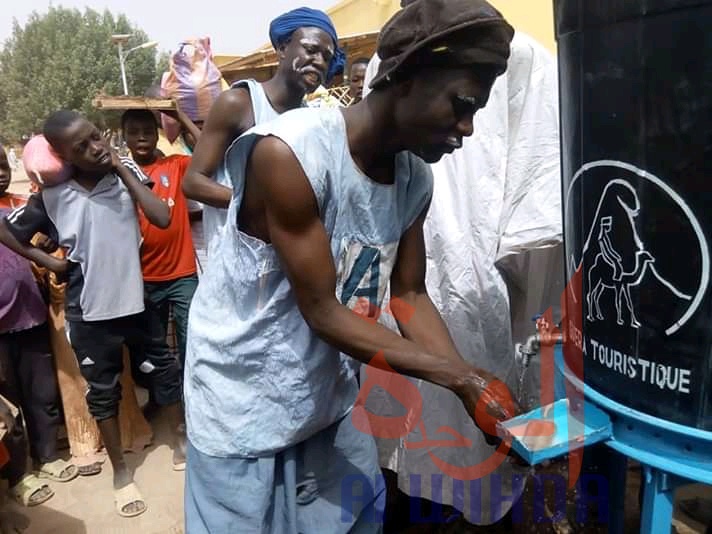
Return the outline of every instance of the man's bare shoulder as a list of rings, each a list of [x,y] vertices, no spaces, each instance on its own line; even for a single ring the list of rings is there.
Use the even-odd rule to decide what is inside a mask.
[[[245,129],[249,129],[254,122],[253,114],[252,103],[249,91],[246,87],[235,87],[222,92],[213,105],[211,111],[211,115],[220,117],[224,122],[236,128]]]
[[[279,137],[274,135],[267,135],[258,139],[255,144],[250,159],[253,164],[271,166],[275,164],[284,164],[299,163],[294,153],[287,143]]]

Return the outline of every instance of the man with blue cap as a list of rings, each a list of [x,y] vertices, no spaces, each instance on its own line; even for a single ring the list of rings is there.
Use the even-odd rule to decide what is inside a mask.
[[[303,7],[284,13],[270,23],[269,35],[279,60],[277,71],[271,79],[263,83],[250,79],[237,81],[216,100],[203,127],[201,136],[194,150],[192,161],[183,181],[183,191],[186,197],[206,204],[203,213],[207,247],[218,230],[225,222],[226,210],[232,196],[231,187],[221,166],[225,150],[239,136],[253,126],[272,120],[285,111],[303,106],[304,95],[311,93],[343,70],[345,55],[339,47],[336,31],[328,15],[322,11]]]

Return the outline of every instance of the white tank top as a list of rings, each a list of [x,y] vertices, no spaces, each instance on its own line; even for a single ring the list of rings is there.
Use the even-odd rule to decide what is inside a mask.
[[[274,110],[265,93],[262,84],[252,79],[247,79],[234,82],[231,86],[231,90],[240,87],[245,87],[249,90],[254,119],[254,124],[257,125],[270,121],[280,115]],[[211,244],[215,235],[224,226],[227,214],[227,210],[204,205],[203,210],[204,239],[209,254]],[[223,160],[216,173],[215,179],[219,184],[231,187],[233,187],[226,177],[225,169]]]

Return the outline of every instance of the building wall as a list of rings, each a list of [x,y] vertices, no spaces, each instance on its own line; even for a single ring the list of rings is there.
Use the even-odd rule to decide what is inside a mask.
[[[393,14],[400,9],[400,0],[342,0],[331,8],[327,10],[335,25],[339,35],[344,36],[378,31]],[[556,50],[553,22],[553,7],[552,0],[489,0],[494,6],[502,12],[507,19],[516,29],[525,33],[537,40],[555,54]],[[245,71],[232,75],[237,78],[254,77],[262,81],[268,79],[274,72],[263,69],[255,71]],[[260,49],[269,49],[271,45],[267,44]]]
[[[328,10],[340,35],[347,35],[379,30],[382,26],[400,7],[400,0],[343,0]],[[553,9],[552,0],[489,0],[501,12],[516,29],[525,32],[555,53],[555,46],[553,22]]]

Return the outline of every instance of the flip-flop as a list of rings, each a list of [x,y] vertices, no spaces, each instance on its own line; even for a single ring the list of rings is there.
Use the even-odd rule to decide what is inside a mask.
[[[145,502],[136,484],[132,482],[120,489],[114,490],[116,511],[120,516],[128,518],[135,517],[144,513],[147,509]],[[135,512],[126,512],[122,509],[133,503],[139,503],[143,504],[143,508]]]
[[[62,483],[68,482],[79,476],[79,470],[77,466],[62,459],[57,459],[57,460],[39,465],[38,472],[38,477]]]
[[[173,471],[185,471],[186,467],[186,453],[185,442],[183,441],[175,445],[173,452]]]
[[[23,506],[30,507],[39,505],[45,502],[54,496],[54,493],[51,489],[48,484],[41,482],[34,474],[28,473],[14,486],[10,488],[9,493],[14,500]],[[39,491],[46,488],[50,491],[41,497],[36,497]]]

